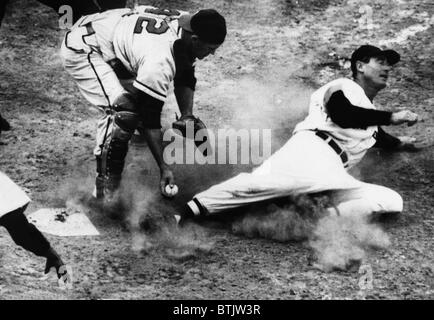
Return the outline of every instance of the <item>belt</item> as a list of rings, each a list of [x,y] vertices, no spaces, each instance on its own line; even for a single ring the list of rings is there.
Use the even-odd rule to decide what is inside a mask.
[[[332,138],[332,137],[325,132],[323,131],[315,131],[315,134],[322,139],[327,142],[330,147],[339,155],[345,168],[348,167],[348,157],[345,151],[342,150],[339,146]]]

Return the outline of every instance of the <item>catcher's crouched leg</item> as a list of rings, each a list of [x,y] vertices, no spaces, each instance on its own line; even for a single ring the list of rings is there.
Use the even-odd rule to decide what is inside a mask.
[[[120,184],[126,156],[128,151],[128,144],[139,122],[139,115],[135,111],[134,105],[127,99],[122,99],[115,107],[115,112],[110,118],[110,122],[102,149],[101,156],[97,157],[96,197],[111,201],[115,196]]]

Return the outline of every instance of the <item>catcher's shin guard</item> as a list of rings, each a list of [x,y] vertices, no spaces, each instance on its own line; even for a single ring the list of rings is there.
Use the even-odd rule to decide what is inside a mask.
[[[103,198],[112,197],[119,187],[126,157],[128,150],[128,144],[139,122],[139,115],[133,111],[123,110],[118,110],[112,118],[112,123],[109,127],[108,133],[104,144],[102,147],[102,151],[100,159],[100,169],[98,169],[98,159],[97,163],[96,196],[101,195],[101,192],[98,192],[98,186],[103,185]]]
[[[114,194],[117,190],[119,188],[121,179],[121,175],[116,175],[110,174],[112,175],[103,174],[102,167],[102,157],[96,157],[97,167],[97,174],[95,180],[95,186],[93,191],[92,196],[97,199],[102,199],[110,201],[114,199]]]
[[[97,156],[96,158],[97,170],[96,169],[97,173],[95,180],[95,187],[92,196],[97,199],[103,199],[104,197],[104,184],[105,179],[104,175],[102,171],[102,161],[101,157]]]

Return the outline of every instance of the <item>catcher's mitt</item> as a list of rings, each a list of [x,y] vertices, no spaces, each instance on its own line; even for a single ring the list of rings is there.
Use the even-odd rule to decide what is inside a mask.
[[[184,138],[194,140],[196,147],[198,147],[205,143],[206,143],[206,148],[202,148],[202,152],[204,156],[208,156],[208,151],[212,152],[211,146],[209,143],[209,138],[206,125],[198,118],[192,115],[182,116],[179,119],[176,115],[176,121],[172,124],[172,128],[175,129],[175,133],[181,134]],[[196,140],[196,136],[199,131],[201,131],[200,139]]]

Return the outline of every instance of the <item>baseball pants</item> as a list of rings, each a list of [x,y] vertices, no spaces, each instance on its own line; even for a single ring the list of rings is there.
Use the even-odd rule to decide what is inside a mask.
[[[95,156],[100,156],[102,152],[102,147],[106,141],[110,140],[113,129],[113,112],[112,108],[114,102],[118,97],[127,92],[110,65],[104,59],[99,48],[95,35],[84,26],[80,26],[80,20],[65,37],[61,49],[61,53],[66,71],[72,76],[80,91],[87,101],[101,110],[101,117],[98,121],[97,130],[97,144],[94,150]]]
[[[27,205],[31,201],[25,192],[6,175],[0,171],[0,218],[4,216],[4,215],[8,213],[16,210]]]
[[[328,210],[338,210],[339,215],[367,215],[372,213],[399,212],[403,211],[403,200],[397,192],[383,186],[361,182],[348,174],[340,158],[335,151],[312,131],[304,131],[294,134],[288,142],[261,165],[250,173],[242,173],[228,180],[214,186],[196,195],[188,205],[195,215],[204,214],[217,214],[224,211],[276,198],[301,194],[310,194],[328,191],[331,195],[331,200],[335,207]]]

